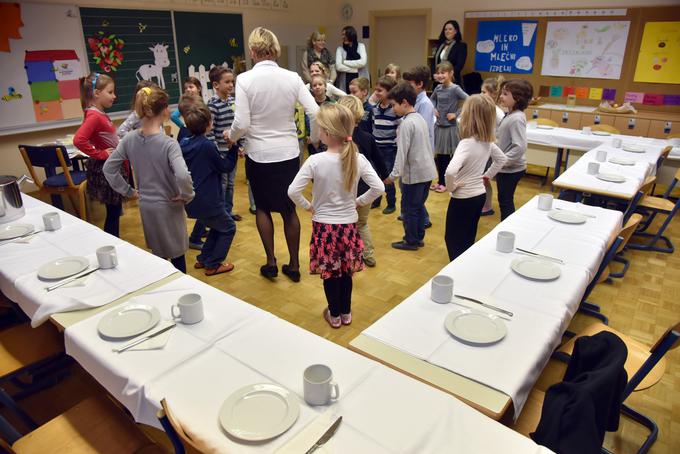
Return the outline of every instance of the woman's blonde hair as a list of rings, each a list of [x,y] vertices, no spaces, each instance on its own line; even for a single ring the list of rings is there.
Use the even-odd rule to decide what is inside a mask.
[[[315,75],[311,77],[310,82],[310,89],[313,84],[315,80],[321,80],[325,86],[327,82],[325,77],[322,75]]]
[[[492,94],[492,98],[495,103],[498,103],[499,98],[501,90],[501,87],[505,80],[501,74],[496,77],[488,78],[483,81],[482,88]]]
[[[358,175],[358,168],[357,147],[352,140],[352,134],[355,126],[354,117],[351,111],[343,105],[335,103],[336,104],[322,104],[316,118],[317,125],[331,136],[342,144],[341,154],[342,169],[345,190],[351,192],[357,183]]]
[[[167,93],[158,87],[144,87],[137,92],[135,100],[135,111],[140,119],[156,117],[161,114],[164,110],[168,108],[168,104],[169,98]]]
[[[307,44],[308,44],[308,48],[313,48],[315,42],[321,40],[325,40],[326,36],[325,34],[318,31],[313,31],[308,39]]]
[[[393,63],[389,63],[385,68],[385,69],[384,73],[387,74],[388,72],[392,72],[396,73],[396,80],[397,82],[401,81],[402,77],[402,75],[401,70],[399,66]]]
[[[485,96],[480,94],[476,94],[469,97],[464,104],[460,116],[460,123],[458,128],[460,140],[471,137],[481,142],[495,142],[496,116],[496,107],[492,100]]]
[[[338,103],[348,108],[352,114],[354,118],[355,124],[358,124],[362,119],[365,112],[362,101],[357,97],[353,95],[342,96],[338,101]]]
[[[278,40],[275,34],[271,31],[263,27],[256,27],[251,33],[248,39],[248,47],[258,58],[269,59],[277,59],[281,53],[281,48]]]
[[[324,63],[318,60],[315,61],[309,65],[310,67],[315,65],[318,66],[323,76],[326,77],[328,76],[328,69]]]

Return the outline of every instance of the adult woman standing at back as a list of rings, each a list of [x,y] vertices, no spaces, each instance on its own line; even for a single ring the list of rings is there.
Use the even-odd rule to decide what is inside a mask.
[[[271,279],[278,275],[277,261],[274,252],[274,228],[271,212],[279,212],[283,218],[284,230],[290,258],[289,264],[282,266],[282,272],[295,282],[299,281],[299,255],[300,223],[293,203],[287,196],[288,187],[296,175],[299,168],[299,152],[296,125],[294,121],[295,105],[298,101],[310,117],[312,128],[312,141],[316,141],[315,118],[318,106],[298,74],[279,67],[276,62],[281,50],[278,40],[270,30],[257,26],[249,36],[248,45],[251,57],[255,64],[251,70],[239,75],[236,82],[235,97],[235,117],[230,130],[224,132],[230,144],[245,136],[247,143],[246,173],[252,189],[256,207],[256,224],[266,253],[267,263],[260,268],[261,275]]]
[[[303,80],[307,83],[311,82],[310,66],[315,62],[319,61],[323,63],[328,70],[327,78],[329,83],[333,84],[337,77],[334,58],[326,47],[326,39],[325,34],[315,31],[309,36],[307,49],[303,52],[300,64],[302,73]]]
[[[351,26],[347,26],[342,29],[342,45],[337,48],[335,61],[337,73],[336,86],[347,93],[349,93],[349,85],[352,80],[358,77],[365,77],[370,79],[367,64],[367,54],[364,44],[358,42],[357,32],[355,28]]]
[[[462,42],[462,36],[460,31],[460,27],[457,21],[453,20],[449,20],[444,25],[440,34],[437,49],[434,58],[433,68],[431,68],[433,75],[437,66],[442,62],[449,61],[454,69],[454,83],[464,88],[461,73],[466,61],[467,55],[467,47],[466,43]]]

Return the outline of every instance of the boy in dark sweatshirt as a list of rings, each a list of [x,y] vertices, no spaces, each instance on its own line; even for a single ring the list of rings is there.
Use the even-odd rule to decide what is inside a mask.
[[[236,164],[237,156],[233,151],[219,152],[214,142],[204,136],[211,126],[211,112],[205,104],[196,102],[182,110],[188,133],[183,132],[180,144],[184,158],[193,180],[195,196],[191,203],[185,206],[188,217],[194,218],[203,223],[210,229],[194,267],[198,269],[205,269],[205,275],[210,276],[231,271],[235,266],[230,263],[224,263],[236,231],[235,222],[226,209],[224,192],[221,175],[232,171]]]

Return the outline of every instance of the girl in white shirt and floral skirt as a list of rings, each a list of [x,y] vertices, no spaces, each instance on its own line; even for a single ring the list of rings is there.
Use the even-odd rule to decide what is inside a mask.
[[[328,147],[327,151],[310,156],[305,162],[288,189],[288,195],[295,204],[312,213],[313,228],[310,244],[310,273],[321,275],[328,304],[322,315],[333,328],[351,324],[352,273],[363,270],[362,252],[364,247],[356,225],[358,219],[357,206],[367,206],[384,191],[384,185],[366,158],[357,152],[357,146],[351,141],[355,118],[347,107],[337,104],[323,104],[319,110],[316,121],[320,129],[320,138]],[[357,198],[357,183],[360,178],[369,185],[369,190]],[[313,181],[312,202],[308,201],[302,194],[309,181]]]
[[[463,105],[459,127],[460,141],[445,174],[446,188],[451,194],[446,220],[445,240],[449,257],[452,261],[468,249],[475,241],[478,223],[486,195],[484,182],[494,177],[508,159],[500,148],[495,145],[496,107],[492,100],[483,95],[472,95]],[[490,157],[492,163],[485,173],[484,169]]]

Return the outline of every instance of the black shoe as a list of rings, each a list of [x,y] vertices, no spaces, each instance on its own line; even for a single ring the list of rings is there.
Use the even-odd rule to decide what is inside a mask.
[[[256,207],[252,206],[249,208],[249,212],[254,215],[256,214],[256,211],[257,213]]]
[[[276,265],[270,265],[264,264],[266,265],[261,266],[260,271],[261,275],[267,278],[272,279],[278,276],[278,269]]]
[[[424,247],[425,245],[424,241],[423,240],[419,240],[416,244],[418,248]],[[402,240],[402,242],[407,243],[405,237],[403,237]]]
[[[410,244],[402,240],[403,241],[393,242],[391,245],[393,248],[401,250],[413,251],[417,251],[418,249],[418,245],[412,244]]]
[[[493,209],[491,209],[487,211],[482,211],[480,215],[481,216],[487,216],[494,215],[495,213]]]
[[[403,216],[400,214],[397,218],[398,221],[402,221],[403,223]]]
[[[300,272],[291,270],[289,265],[285,263],[282,267],[282,273],[292,280],[294,282],[299,282],[301,277]]]
[[[394,206],[388,206],[383,210],[383,214],[387,215],[390,214],[394,213],[396,211],[396,207]]]
[[[425,229],[431,228],[433,224],[432,223],[431,221],[428,221],[424,226]]]

